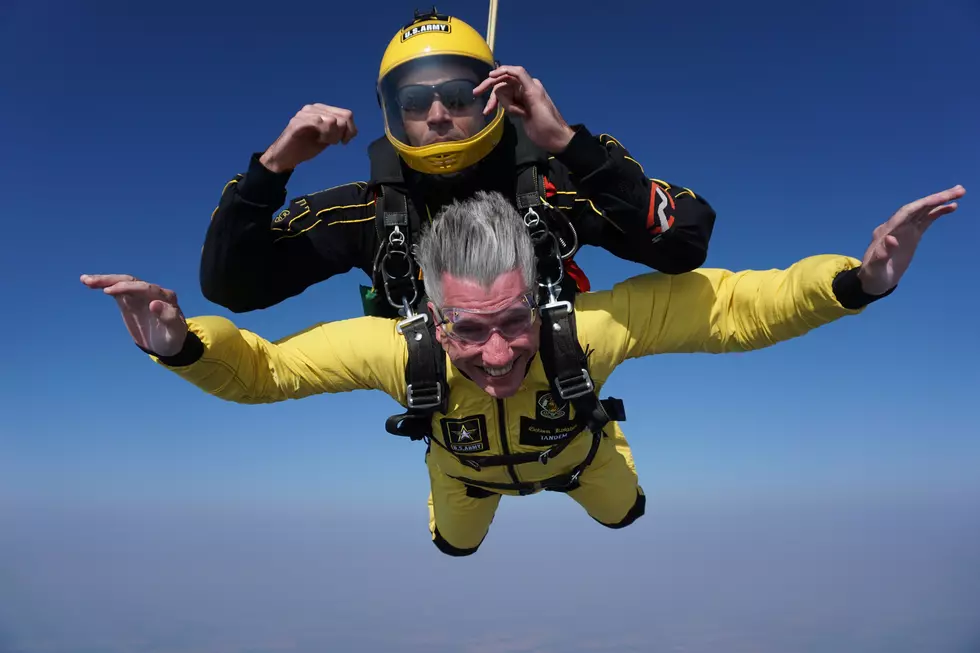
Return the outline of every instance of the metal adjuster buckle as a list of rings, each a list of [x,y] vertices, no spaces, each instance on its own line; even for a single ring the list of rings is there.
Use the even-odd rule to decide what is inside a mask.
[[[414,304],[418,297],[418,289],[414,277],[415,272],[414,259],[406,252],[398,250],[388,250],[380,263],[380,268],[383,285],[387,301],[396,308],[401,308],[401,305],[397,303],[395,297],[400,296],[403,303]],[[401,256],[407,269],[403,275],[394,276],[389,268],[389,262]],[[411,298],[407,298],[407,293],[399,292],[407,289],[411,289]]]
[[[549,321],[553,321],[553,328],[557,330],[561,328],[556,321],[565,317],[571,314],[573,309],[571,304],[568,300],[558,301],[558,290],[563,272],[560,271],[558,280],[553,281],[549,278],[545,279],[544,283],[538,283],[539,287],[544,288],[547,293],[547,302],[541,305],[539,309],[543,317],[547,317]]]
[[[407,403],[410,408],[431,408],[441,405],[442,401],[442,385],[439,381],[434,383],[424,383],[417,387],[413,384],[407,384]]]
[[[594,390],[594,384],[588,371],[583,367],[580,374],[568,379],[555,378],[555,384],[558,389],[560,397],[565,400],[579,397],[588,394]]]
[[[424,312],[420,313],[414,314],[400,321],[396,325],[396,330],[399,334],[404,335],[404,328],[416,322],[426,323],[428,319],[428,314]]]

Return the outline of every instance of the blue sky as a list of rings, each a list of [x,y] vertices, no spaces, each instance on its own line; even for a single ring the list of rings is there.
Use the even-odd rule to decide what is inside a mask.
[[[367,177],[366,145],[383,130],[372,86],[383,47],[416,6],[393,0],[368,3],[175,2],[137,7],[127,2],[12,1],[0,9],[0,120],[8,233],[0,260],[0,290],[4,299],[3,425],[0,429],[0,514],[11,526],[0,546],[26,558],[3,556],[0,571],[15,582],[0,585],[0,641],[27,641],[72,610],[53,599],[65,577],[99,586],[89,554],[114,541],[123,560],[98,558],[126,587],[91,605],[131,606],[128,596],[158,596],[164,613],[210,582],[180,564],[181,556],[213,558],[243,528],[266,544],[214,567],[226,582],[283,555],[311,561],[325,580],[334,567],[387,570],[393,587],[418,586],[417,566],[438,577],[463,572],[481,580],[486,597],[507,597],[514,577],[532,574],[539,557],[520,560],[521,550],[627,551],[613,558],[655,584],[664,555],[644,555],[666,528],[679,550],[693,546],[708,558],[749,545],[745,530],[724,516],[765,506],[809,524],[803,507],[817,502],[824,519],[845,504],[890,511],[916,504],[918,518],[934,520],[959,506],[980,500],[976,275],[971,259],[980,235],[975,195],[980,191],[980,8],[967,0],[922,2],[732,3],[698,0],[673,9],[654,3],[623,3],[618,18],[609,3],[518,4],[500,0],[496,55],[540,78],[566,119],[618,137],[650,175],[683,184],[706,196],[719,214],[707,265],[737,269],[783,267],[806,255],[829,252],[862,256],[873,228],[906,202],[961,182],[968,191],[959,211],[930,229],[900,290],[862,314],[770,350],[735,356],[667,356],[625,364],[606,388],[627,401],[627,430],[654,515],[619,533],[599,532],[571,501],[551,495],[504,502],[484,555],[450,564],[425,540],[426,477],[420,447],[385,434],[382,419],[398,407],[383,395],[364,393],[267,406],[237,406],[209,397],[152,364],[131,344],[112,301],[80,285],[80,273],[128,272],[176,290],[186,314],[222,314],[271,340],[320,321],[358,315],[360,272],[338,277],[267,311],[234,316],[203,299],[197,281],[198,259],[208,221],[224,183],[267,146],[304,103],[321,102],[353,109],[360,136],[298,168],[288,186],[292,196]],[[643,270],[590,248],[577,259],[599,288]],[[437,6],[485,30],[486,3],[461,0]],[[368,593],[352,570],[335,590],[352,593],[351,614],[370,612]],[[703,515],[689,542],[673,530],[689,509]],[[762,549],[800,561],[805,550],[779,538]],[[221,634],[249,620],[244,608],[211,624]],[[939,555],[952,528],[936,527],[922,545]],[[125,570],[163,560],[144,585]],[[838,571],[848,556],[823,548],[816,555]],[[674,391],[659,406],[648,399],[665,378]],[[34,612],[5,617],[5,609],[27,610],[21,590],[36,596]],[[317,557],[316,538],[330,539],[335,556]],[[266,519],[284,530],[283,543],[262,529]],[[754,516],[758,529],[777,528],[776,517]],[[152,591],[174,573],[185,585]],[[372,546],[356,546],[356,533],[371,533]],[[211,524],[211,534],[195,540],[199,522]],[[130,540],[112,534],[146,527]],[[112,620],[92,607],[89,621]],[[572,611],[598,607],[581,598]],[[743,571],[728,580],[758,581]],[[857,540],[862,521],[847,522]],[[892,541],[884,526],[874,536]]]

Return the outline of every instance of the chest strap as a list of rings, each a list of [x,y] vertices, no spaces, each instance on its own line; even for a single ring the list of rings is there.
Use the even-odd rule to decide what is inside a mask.
[[[581,473],[592,463],[604,434],[600,432],[594,432],[591,446],[587,455],[577,466],[567,473],[554,476],[540,481],[511,483],[498,483],[451,475],[451,477],[466,484],[489,490],[503,490],[516,491],[523,495],[532,494],[543,490],[564,491],[570,491],[576,487]]]

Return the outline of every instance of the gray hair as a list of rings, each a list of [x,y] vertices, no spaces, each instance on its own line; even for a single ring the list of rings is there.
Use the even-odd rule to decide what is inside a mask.
[[[534,248],[523,219],[512,204],[497,192],[478,191],[472,198],[445,206],[422,233],[414,252],[423,274],[425,292],[436,307],[443,307],[442,279],[444,274],[475,281],[485,288],[490,288],[499,276],[513,270],[520,270],[527,288],[531,288],[536,278]]]

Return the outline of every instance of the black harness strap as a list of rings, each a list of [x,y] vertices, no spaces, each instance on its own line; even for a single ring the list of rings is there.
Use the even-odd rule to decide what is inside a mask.
[[[532,233],[532,239],[540,229],[533,228],[531,223],[536,218],[544,222],[544,228],[554,237],[560,261],[569,260],[577,252],[579,244],[577,231],[570,220],[561,209],[547,202],[543,176],[537,165],[530,165],[520,171],[517,178],[516,193],[516,206],[525,215],[525,221]]]
[[[381,286],[390,305],[399,310],[403,317],[409,317],[407,312],[409,308],[416,310],[421,303],[417,266],[412,251],[413,240],[419,232],[419,219],[416,213],[409,211],[407,195],[391,186],[384,185],[377,199],[375,224],[379,239],[379,246],[374,265],[374,279],[376,287]]]
[[[428,314],[423,312],[411,316],[399,322],[396,328],[405,338],[408,349],[408,363],[405,370],[407,411],[401,414],[393,415],[386,420],[386,429],[390,434],[407,436],[412,440],[431,438],[431,420],[434,412],[447,412],[448,399],[445,354],[435,338],[435,326]]]
[[[521,211],[525,211],[530,208],[537,207],[542,205],[542,199],[545,195],[545,191],[543,178],[538,172],[537,165],[529,165],[520,171],[517,178],[516,191],[516,206]]]

